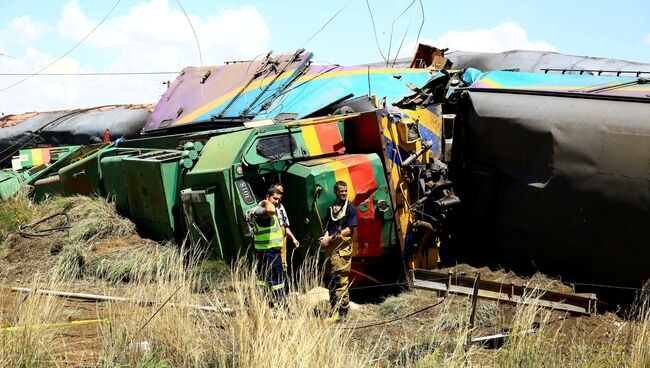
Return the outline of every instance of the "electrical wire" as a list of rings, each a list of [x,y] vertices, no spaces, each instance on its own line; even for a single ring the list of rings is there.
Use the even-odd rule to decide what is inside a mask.
[[[400,17],[406,13],[415,2],[417,0],[412,0],[411,2],[405,10],[398,16],[393,18],[393,20],[391,24],[391,29],[389,43],[389,47],[387,55],[387,61],[385,66],[388,67],[392,47],[392,43],[394,31],[394,26],[396,22]],[[409,22],[409,26],[410,28],[410,24]],[[408,28],[407,26],[407,30],[408,32]],[[401,49],[401,44],[400,47]]]
[[[433,304],[427,306],[405,315],[396,317],[392,319],[383,321],[379,321],[360,326],[356,326],[346,327],[342,329],[349,330],[357,330],[372,327],[383,325],[404,319],[423,312],[434,307],[439,305],[443,303],[446,299],[444,296],[442,299]]]
[[[367,6],[370,16],[372,24],[374,37],[375,38],[376,44],[380,54],[385,62],[387,63],[387,60],[383,53],[379,44],[379,41],[377,37],[376,28],[373,15],[371,9],[369,2],[369,0],[365,0],[367,5]]]
[[[421,0],[418,0],[419,2],[422,14],[422,19],[421,23],[416,39],[415,45],[416,49],[414,52],[417,51],[418,44],[421,33],[422,30],[425,23],[425,16],[424,7]]]
[[[286,84],[280,92],[277,92],[263,101],[259,101],[253,108],[254,109],[260,106],[265,104],[272,99],[275,100],[281,98],[279,103],[274,103],[275,107],[272,109],[268,110],[265,114],[267,117],[274,111],[281,107],[289,96],[289,93],[305,84],[310,82],[340,67],[341,66],[336,65],[331,68],[325,70],[317,74],[313,77],[298,84],[294,86],[293,83],[302,76],[298,76],[293,80],[289,83]],[[294,100],[304,92],[304,90],[294,97]],[[317,87],[314,91],[322,87],[322,86]],[[293,105],[298,101],[292,101]],[[305,69],[305,73],[306,73],[308,69]]]
[[[69,73],[0,73],[0,76],[104,76],[127,75],[149,75],[172,74],[179,74],[179,71],[155,71],[153,72],[91,72]]]
[[[391,28],[389,40],[389,44],[386,61],[385,67],[388,67],[389,61],[390,63],[390,58],[392,46],[392,42],[394,33],[394,26],[396,21],[396,17],[394,16],[391,24]]]
[[[638,291],[643,289],[642,288],[634,287],[628,287],[612,285],[600,284],[583,283],[567,282],[569,281],[565,282],[565,283],[576,286],[585,286],[603,288],[613,289],[630,290],[634,290]]]
[[[304,88],[294,95],[286,94],[282,97],[285,98],[280,102],[287,111],[296,104],[306,98],[310,96],[310,94],[304,94],[309,88]],[[312,94],[313,93],[322,88],[333,80],[332,78],[328,78],[319,86],[312,90]],[[336,66],[323,72],[318,75],[319,76],[323,75],[332,70],[339,68],[340,67]],[[287,101],[288,97],[292,97],[292,101]],[[288,104],[284,107],[285,102]]]
[[[121,349],[116,355],[116,359],[120,357],[121,355],[128,347],[132,342],[139,334],[149,323],[162,309],[176,294],[183,286],[183,284],[181,284],[159,307],[147,320],[138,330],[132,337]]]
[[[401,41],[394,58],[392,63],[391,66],[394,67],[404,42],[409,30],[412,23],[412,19],[407,26],[406,30],[403,36]]]
[[[193,25],[187,13],[181,3],[180,0],[176,0],[177,3],[181,9],[184,15],[188,22],[194,36],[197,46],[199,55],[200,67],[200,71],[203,76],[203,65],[202,54],[199,40],[197,34]],[[201,83],[200,86],[201,93],[203,100],[204,103],[208,102],[207,101],[204,94],[203,83]]]
[[[96,109],[96,107],[93,107],[70,112],[58,117],[47,123],[42,126],[36,130],[32,132],[26,132],[23,134],[27,135],[16,142],[10,146],[0,151],[0,163],[4,162],[4,161],[12,156],[16,152],[30,144],[36,139],[40,138],[40,134],[41,134],[49,129],[58,125],[74,116],[91,110]],[[7,156],[2,156],[8,151],[11,153]],[[16,149],[13,149],[18,146],[20,146]]]
[[[334,19],[338,16],[341,11],[350,3],[348,2],[341,7],[326,23],[303,44],[302,48],[306,48],[304,47],[317,35]]]
[[[52,62],[46,66],[42,68],[32,75],[26,77],[0,90],[1,93],[24,82],[28,80],[34,76],[39,74],[62,59],[68,55],[84,42],[88,38],[105,22],[122,0],[117,0],[109,11],[94,28],[79,41],[71,48],[62,55]]]

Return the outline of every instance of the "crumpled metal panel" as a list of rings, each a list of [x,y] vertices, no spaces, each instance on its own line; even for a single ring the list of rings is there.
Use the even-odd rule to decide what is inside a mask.
[[[304,53],[298,51],[293,54],[285,54],[274,57],[268,56],[258,61],[237,62],[219,66],[191,67],[183,69],[182,73],[170,86],[156,106],[145,127],[145,132],[199,122],[209,122],[215,118],[229,118],[240,119],[243,112],[247,115],[254,115],[266,100],[295,79],[304,69],[313,56],[312,52]]]
[[[431,76],[430,70],[403,68],[371,68],[363,66],[309,65],[312,54],[306,53],[296,58],[295,54],[280,55],[278,67],[269,68],[267,61],[243,62],[214,67],[186,68],[181,75],[170,87],[156,107],[145,127],[144,132],[149,133],[166,129],[202,124],[207,128],[210,124],[221,127],[241,124],[245,121],[275,118],[281,115],[289,115],[296,119],[301,119],[330,105],[350,98],[371,95],[386,99],[389,104],[412,92],[406,84],[410,83],[421,87]],[[204,84],[199,83],[207,76]]]

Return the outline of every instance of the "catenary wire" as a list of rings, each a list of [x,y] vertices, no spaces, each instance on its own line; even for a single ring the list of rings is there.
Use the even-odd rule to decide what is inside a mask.
[[[203,64],[202,53],[199,40],[197,34],[193,25],[187,13],[179,0],[175,0],[181,9],[191,29],[194,36],[195,41],[197,45],[199,55],[200,67],[200,71],[203,75]],[[200,83],[200,89],[202,98],[204,103],[207,102],[204,93],[204,88],[203,83]]]
[[[179,74],[179,71],[155,71],[153,72],[90,72],[68,73],[0,73],[0,76],[103,76],[136,75],[150,75],[173,74]]]
[[[77,48],[79,46],[99,28],[108,18],[119,4],[122,0],[117,0],[112,7],[108,12],[92,30],[88,33],[79,41],[71,48],[62,55],[52,62],[46,66],[42,68],[32,75],[26,77],[4,88],[0,89],[0,92],[3,92],[24,82],[28,80],[34,76],[40,73],[64,58]]]
[[[402,47],[411,25],[411,23],[410,21],[403,36],[401,41],[394,58],[392,63],[391,66],[394,67],[396,63],[396,61],[398,57]]]
[[[316,36],[333,20],[340,14],[349,3],[350,2],[348,2],[341,7],[324,25],[306,41],[304,43],[302,47],[303,48]]]
[[[423,27],[425,23],[425,14],[424,7],[421,0],[419,0],[419,2],[422,14],[422,19],[418,32],[416,39],[415,46],[417,50],[419,40],[421,33]]]
[[[369,12],[372,24],[373,29],[373,33],[376,43],[379,52],[385,62],[387,62],[387,60],[383,53],[379,44],[379,39],[378,41],[377,35],[376,28],[373,15],[371,9],[369,2],[369,0],[366,0],[367,7]]]
[[[404,11],[401,12],[399,16],[393,18],[393,20],[391,24],[391,28],[389,46],[387,56],[386,66],[387,68],[390,61],[390,57],[391,53],[393,36],[394,32],[394,27],[396,22],[402,15],[406,13],[415,2],[417,0],[412,0],[411,2]],[[408,28],[407,26],[407,30],[408,32]]]

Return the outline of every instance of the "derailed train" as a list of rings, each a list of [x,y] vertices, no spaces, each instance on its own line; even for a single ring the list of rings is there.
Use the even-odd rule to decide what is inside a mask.
[[[425,68],[402,68],[319,66],[310,63],[313,54],[299,50],[292,54],[214,67],[186,68],[168,89],[148,119],[140,138],[103,146],[68,148],[55,159],[36,167],[30,160],[16,173],[6,173],[0,185],[10,191],[25,180],[38,198],[55,192],[66,195],[96,193],[114,198],[118,209],[136,222],[141,230],[159,238],[181,238],[188,235],[195,247],[211,247],[218,256],[230,259],[250,244],[245,214],[253,208],[271,182],[283,181],[287,187],[285,202],[296,236],[309,245],[321,234],[327,205],[333,200],[332,186],[338,179],[349,183],[350,198],[358,208],[359,224],[354,240],[353,273],[358,281],[389,283],[403,276],[405,267],[437,267],[439,248],[446,264],[466,260],[479,264],[499,264],[519,270],[539,270],[577,282],[637,287],[650,276],[650,86],[639,76],[604,76],[524,73],[501,71],[482,73],[477,70],[450,71],[432,67],[430,60],[411,63]]]

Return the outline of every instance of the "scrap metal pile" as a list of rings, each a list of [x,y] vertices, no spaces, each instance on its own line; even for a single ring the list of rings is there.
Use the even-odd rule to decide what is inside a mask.
[[[131,133],[126,142],[57,148],[25,147],[13,160],[14,169],[1,172],[0,193],[6,199],[26,183],[34,196],[94,194],[113,197],[119,212],[135,221],[141,231],[159,239],[181,239],[188,235],[193,246],[213,250],[216,256],[232,259],[251,244],[245,214],[258,203],[271,183],[283,182],[287,189],[285,202],[295,234],[303,244],[314,244],[323,231],[323,215],[333,199],[332,185],[339,180],[348,182],[349,198],[358,209],[359,226],[354,238],[353,273],[358,282],[391,283],[403,276],[405,268],[436,268],[440,257],[447,265],[461,260],[482,264],[498,264],[524,271],[535,269],[574,281],[637,287],[650,276],[650,169],[650,86],[640,73],[552,73],[528,73],[509,71],[454,70],[441,50],[422,46],[408,67],[314,65],[311,53],[301,49],[293,53],[216,66],[185,68],[158,102],[136,140]],[[302,247],[296,261],[314,248]]]

